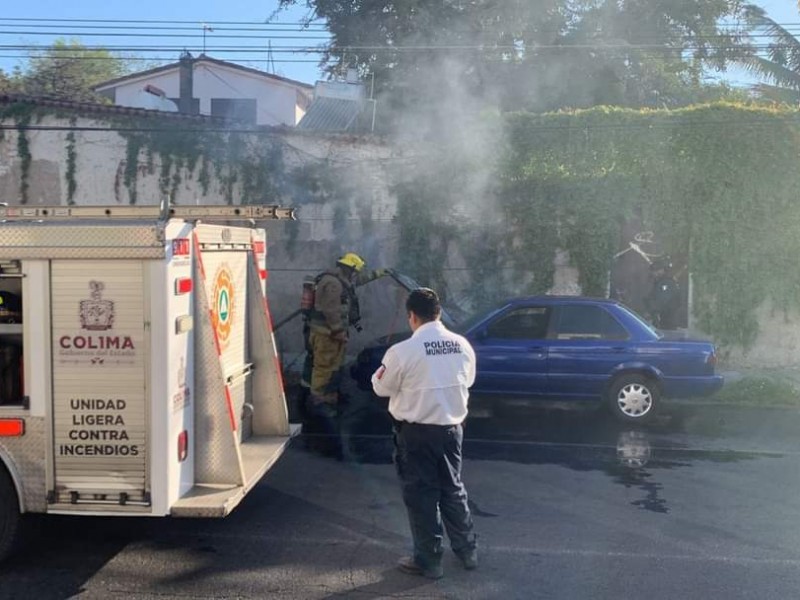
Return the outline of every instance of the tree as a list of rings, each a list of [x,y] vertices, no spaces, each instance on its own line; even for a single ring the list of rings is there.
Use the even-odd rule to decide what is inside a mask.
[[[709,0],[702,2],[655,2],[648,0],[425,0],[280,0],[281,7],[304,3],[310,10],[310,19],[325,19],[333,38],[322,62],[331,73],[343,66],[357,66],[363,74],[374,75],[377,89],[391,105],[402,108],[445,97],[451,107],[466,98],[506,109],[529,109],[538,111],[605,104],[636,106],[675,106],[691,101],[701,84],[704,68],[724,68],[743,40],[719,26],[721,18],[738,14],[739,0]]]
[[[123,75],[131,71],[136,60],[118,56],[105,49],[89,49],[78,41],[59,39],[51,46],[45,50],[32,52],[25,65],[7,80],[10,91],[38,96],[50,96],[79,101],[98,101],[103,100],[91,89],[97,84]]]
[[[751,55],[740,60],[744,67],[752,73],[765,79],[769,83],[759,83],[754,88],[763,96],[772,100],[796,104],[800,101],[800,41],[786,29],[769,17],[763,9],[754,5],[745,5],[744,15],[753,32],[759,34],[768,36],[772,40],[766,48],[766,56]]]

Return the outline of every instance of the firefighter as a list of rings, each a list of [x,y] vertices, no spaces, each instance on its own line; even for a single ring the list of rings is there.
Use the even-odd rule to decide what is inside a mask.
[[[334,268],[315,277],[313,307],[306,316],[304,327],[307,355],[304,371],[304,385],[309,388],[308,400],[304,404],[304,433],[321,434],[330,440],[339,440],[337,421],[339,406],[341,400],[340,387],[350,327],[360,331],[360,310],[355,288],[392,272],[387,269],[365,271],[366,262],[357,254],[349,251],[337,260]],[[337,442],[327,452],[341,457],[341,449]]]

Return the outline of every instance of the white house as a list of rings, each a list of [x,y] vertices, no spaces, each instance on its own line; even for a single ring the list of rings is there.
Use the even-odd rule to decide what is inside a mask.
[[[108,98],[116,105],[129,107],[150,108],[141,104],[148,94],[163,92],[164,97],[172,101],[180,112],[225,117],[259,125],[296,125],[303,117],[311,101],[314,89],[311,85],[226,61],[215,59],[202,54],[196,58],[187,53],[177,62],[117,78],[95,86],[95,91]]]

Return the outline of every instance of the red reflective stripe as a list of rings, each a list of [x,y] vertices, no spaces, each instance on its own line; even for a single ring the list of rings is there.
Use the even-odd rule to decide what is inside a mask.
[[[282,366],[279,359],[276,354],[274,357],[276,371],[278,375],[279,384],[282,391],[284,390],[284,382],[282,374]]]
[[[265,269],[260,269],[259,271],[259,275],[260,279],[264,280],[267,279],[267,270]]]
[[[201,278],[205,281],[206,277],[205,271],[202,259],[202,255],[200,251],[200,247],[199,242],[196,231],[193,234],[193,240],[195,248],[196,257],[198,264]]]
[[[231,427],[232,431],[236,433],[237,429],[233,407],[233,403],[229,386],[227,384],[225,387],[225,394]]]
[[[25,429],[24,419],[0,419],[0,437],[18,437],[24,435]]]

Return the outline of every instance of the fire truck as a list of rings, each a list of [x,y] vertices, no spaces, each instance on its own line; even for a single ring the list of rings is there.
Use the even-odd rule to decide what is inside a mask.
[[[229,513],[277,460],[292,436],[266,295],[266,232],[255,223],[294,218],[293,209],[257,204],[253,206],[74,206],[0,207],[0,558],[9,554],[19,539],[23,513],[125,516],[223,517]]]

